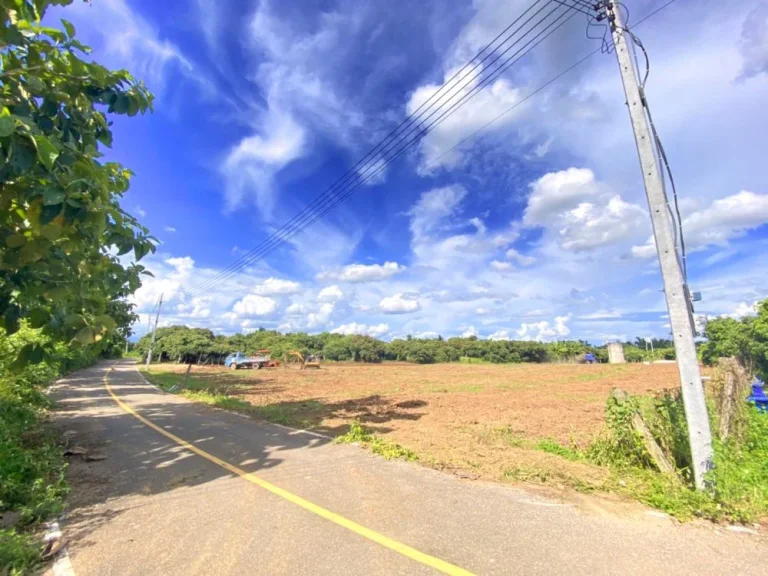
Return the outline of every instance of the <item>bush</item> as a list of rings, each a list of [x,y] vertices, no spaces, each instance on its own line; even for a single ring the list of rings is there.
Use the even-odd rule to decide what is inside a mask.
[[[65,480],[65,465],[61,448],[57,443],[54,434],[44,426],[44,411],[50,407],[50,401],[43,391],[45,386],[61,375],[89,364],[95,360],[96,354],[87,348],[70,348],[62,344],[54,345],[41,332],[22,325],[19,331],[10,337],[0,331],[0,513],[12,511],[22,514],[15,530],[0,530],[0,573],[7,569],[26,573],[39,559],[41,547],[27,532],[35,523],[60,513],[63,508],[63,500],[68,490]],[[20,349],[30,344],[49,347],[54,351],[46,361],[17,368],[13,362]]]

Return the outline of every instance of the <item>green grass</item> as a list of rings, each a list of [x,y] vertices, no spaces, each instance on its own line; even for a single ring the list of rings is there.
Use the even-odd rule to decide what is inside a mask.
[[[303,402],[275,404],[262,406],[254,405],[246,401],[223,392],[209,389],[210,384],[201,379],[189,378],[187,387],[183,387],[184,383],[184,374],[142,370],[144,374],[150,382],[164,390],[178,394],[193,401],[202,403],[219,408],[245,414],[271,422],[293,427],[308,428],[314,426],[314,420],[307,417],[303,413],[320,411],[324,405],[316,400],[308,400]],[[239,385],[225,386],[225,389],[238,388]]]
[[[542,439],[535,444],[535,448],[542,451],[562,457],[568,460],[575,461],[584,460],[584,454],[576,449],[563,446],[553,439]]]
[[[366,430],[362,425],[359,420],[353,420],[347,433],[336,438],[335,443],[357,443],[369,449],[375,454],[379,455],[387,459],[401,459],[409,461],[415,461],[419,460],[418,454],[398,444],[390,442]]]
[[[718,521],[751,522],[768,517],[768,416],[752,408],[747,415],[747,431],[744,438],[732,438],[727,442],[715,441],[714,469],[708,474],[710,490],[698,491],[691,486],[688,470],[681,470],[676,475],[663,474],[645,464],[636,439],[629,435],[622,438],[620,433],[600,438],[585,450],[566,447],[549,438],[534,443],[534,448],[573,461],[582,461],[608,468],[611,474],[604,483],[593,488],[621,494],[663,511],[681,520],[687,520],[696,517]],[[545,481],[558,480],[581,491],[585,484],[576,477],[566,475],[553,477],[551,472],[515,468],[504,473],[507,479]],[[670,399],[658,400],[657,409],[665,410],[668,418]],[[608,419],[616,425],[621,415],[612,414],[610,407]],[[678,449],[686,449],[676,437],[667,442],[671,446],[678,442]],[[644,412],[649,410],[647,399],[639,399]],[[672,433],[679,437],[680,431],[677,426]]]
[[[17,533],[14,529],[0,531],[0,574],[8,574],[12,576],[30,574],[34,573],[41,561],[42,546],[38,537],[29,534]]]

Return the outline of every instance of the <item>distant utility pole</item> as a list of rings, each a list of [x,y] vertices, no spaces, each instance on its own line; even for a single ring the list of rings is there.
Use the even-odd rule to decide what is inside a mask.
[[[153,352],[153,348],[155,340],[157,328],[158,326],[160,313],[163,300],[163,295],[162,292],[159,300],[154,328],[152,332],[148,353],[146,361],[147,368],[151,363]]]
[[[691,304],[678,257],[673,228],[662,178],[654,149],[654,143],[646,111],[645,96],[639,84],[633,60],[629,50],[627,35],[619,4],[616,0],[608,0],[607,10],[632,125],[640,159],[663,281],[682,389],[682,394],[688,427],[694,477],[696,488],[701,489],[705,488],[704,475],[711,469],[713,453],[710,426],[694,340],[695,328],[690,308]]]

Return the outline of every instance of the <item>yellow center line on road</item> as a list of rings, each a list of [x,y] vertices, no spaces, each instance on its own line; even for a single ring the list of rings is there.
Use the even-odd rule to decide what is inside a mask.
[[[190,451],[214,463],[232,473],[318,516],[330,521],[401,555],[446,574],[453,576],[473,576],[471,572],[435,557],[428,555],[328,510],[237,467],[207,452],[160,427],[138,413],[118,397],[112,389],[109,383],[109,371],[104,376],[103,382],[112,399],[126,412],[130,414],[149,427]]]

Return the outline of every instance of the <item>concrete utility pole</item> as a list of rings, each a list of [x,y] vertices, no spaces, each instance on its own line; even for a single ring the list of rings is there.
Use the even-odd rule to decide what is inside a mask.
[[[699,490],[705,487],[704,476],[712,467],[713,450],[707,409],[694,341],[695,330],[690,309],[690,303],[675,243],[673,224],[671,220],[662,178],[654,149],[654,142],[645,108],[646,100],[638,81],[619,4],[616,0],[609,0],[607,9],[620,70],[640,160],[660,265],[681,382],[683,399],[688,428],[695,485]]]
[[[155,323],[150,342],[150,344],[146,361],[147,368],[150,364],[152,359],[154,342],[155,342],[156,331],[158,326],[160,313],[163,300],[163,294],[161,293],[158,305]]]

